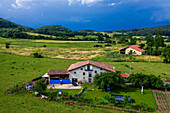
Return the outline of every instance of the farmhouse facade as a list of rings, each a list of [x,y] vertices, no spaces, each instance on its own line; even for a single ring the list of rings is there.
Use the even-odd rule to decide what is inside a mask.
[[[104,72],[111,72],[109,71],[115,72],[114,68],[111,65],[100,62],[92,61],[82,61],[84,62],[79,62],[71,65],[68,69],[70,76],[69,75],[70,79],[75,78],[77,78],[79,82],[85,83],[89,83],[93,82],[93,79],[94,77],[97,73],[100,74]]]
[[[132,52],[132,55],[145,55],[145,50],[141,49],[140,46],[136,45],[132,45],[127,47],[126,47],[119,50],[119,54],[130,54],[128,53]]]
[[[100,62],[94,61],[81,61],[83,62],[78,62],[74,64],[73,64],[67,69],[49,69],[48,73],[46,74],[50,77],[46,78],[47,79],[49,80],[49,83],[54,84],[56,83],[57,84],[65,82],[69,83],[68,79],[69,80],[72,81],[73,84],[73,80],[76,80],[76,82],[83,83],[91,83],[95,80],[93,80],[94,77],[97,73],[100,74],[104,72],[115,72],[115,70],[113,66],[111,65]],[[46,77],[48,76],[43,76]]]

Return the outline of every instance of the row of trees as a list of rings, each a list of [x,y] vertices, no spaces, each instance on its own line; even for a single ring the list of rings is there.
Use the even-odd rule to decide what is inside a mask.
[[[107,72],[100,74],[96,74],[94,78],[94,84],[105,91],[107,91],[107,88],[110,88],[112,91],[114,88],[121,87],[119,86],[124,87],[125,85],[125,79],[118,74],[120,73],[114,72],[116,73],[112,72]],[[136,73],[138,74],[133,74],[131,75],[127,78],[129,82],[133,84],[135,87],[139,87],[143,85],[148,88],[162,88],[163,86],[163,82],[160,77],[160,76],[157,77],[153,75],[148,75],[140,73]]]
[[[109,36],[107,34],[103,35],[102,33],[98,33],[94,35],[98,37],[99,38],[87,37],[86,35],[90,35],[86,33],[85,36],[83,33],[83,36],[85,37],[81,38],[76,38],[78,39],[74,38],[69,38],[69,36],[71,36],[71,37],[77,35],[81,35],[81,33],[77,32],[79,33],[73,32],[76,34],[72,35],[73,36],[69,35],[68,36],[63,33],[59,33],[62,35],[57,35],[56,38],[52,37],[52,34],[51,37],[48,37],[40,35],[36,36],[34,35],[30,35],[24,32],[17,29],[0,29],[0,36],[2,37],[9,38],[13,38],[28,39],[40,39],[55,40],[83,40],[87,41],[88,40],[95,41],[97,40],[102,42],[103,40],[104,42],[104,37],[109,38]]]

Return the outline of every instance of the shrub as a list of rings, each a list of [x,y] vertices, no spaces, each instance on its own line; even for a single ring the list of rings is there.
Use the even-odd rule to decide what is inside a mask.
[[[40,80],[36,82],[36,84],[34,88],[34,91],[36,91],[42,94],[42,93],[46,93],[43,91],[45,91],[47,84],[43,82],[45,81],[42,79],[40,79]]]
[[[5,43],[5,47],[8,48],[9,48],[10,43],[6,42],[8,43]]]
[[[36,58],[43,58],[43,56],[41,54],[37,53],[33,53],[33,57]]]

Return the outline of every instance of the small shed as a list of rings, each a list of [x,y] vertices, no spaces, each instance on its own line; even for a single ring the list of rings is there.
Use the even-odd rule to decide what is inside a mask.
[[[26,89],[28,90],[32,90],[33,88],[33,84],[32,83],[28,83],[27,85],[26,83]]]

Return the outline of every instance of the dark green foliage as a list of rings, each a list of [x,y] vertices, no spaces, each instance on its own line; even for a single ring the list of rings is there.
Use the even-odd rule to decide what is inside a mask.
[[[114,96],[109,97],[111,96],[106,96],[103,98],[107,100],[111,103],[115,103],[115,100]]]
[[[165,46],[163,37],[162,36],[158,34],[157,36],[156,34],[155,38],[153,37],[151,36],[153,35],[148,35],[146,38],[146,42],[147,40],[146,45],[147,43],[146,54],[150,55],[148,54],[155,55],[156,56],[161,55],[162,52],[160,51],[162,51],[161,48],[162,47],[164,47]]]
[[[132,103],[132,102],[128,97],[126,94],[123,98],[124,104],[125,106]]]
[[[170,42],[170,37],[169,35],[166,41],[166,42]]]
[[[19,25],[7,20],[0,18],[0,28],[14,28],[20,31],[31,31],[35,29],[32,28]]]
[[[44,83],[44,81],[45,80],[41,79],[40,80],[36,82],[36,84],[34,88],[34,91],[36,91],[40,93],[40,94],[45,93],[44,90],[45,92],[46,86],[48,84]]]
[[[164,45],[164,38],[160,35],[159,34],[155,36],[154,41],[154,45],[156,48],[160,47],[164,47],[165,43]]]
[[[112,91],[114,87],[115,88],[119,86],[124,86],[125,85],[125,81],[123,77],[119,76],[119,74],[115,72],[105,72],[99,75],[100,74],[97,74],[95,75],[94,80],[94,84],[100,88],[102,88],[105,92],[109,86],[109,89],[110,87]]]
[[[9,48],[10,43],[6,42],[8,43],[5,43],[5,47],[8,48]]]
[[[165,63],[170,63],[170,46],[169,45],[165,47],[166,48],[163,48],[162,54],[163,52],[162,56],[163,55],[165,59],[164,60]]]
[[[170,24],[166,25],[160,26],[149,28],[143,28],[139,29],[125,30],[124,32],[128,33],[129,35],[138,36],[146,36],[150,34],[156,35],[157,34],[168,36],[170,36]]]
[[[150,47],[149,48],[153,46],[154,44],[154,40],[152,36],[153,35],[147,35],[146,38],[146,42],[147,40],[146,44]]]
[[[101,44],[104,39],[102,35],[98,35],[98,40],[99,42],[100,40]]]
[[[143,43],[139,44],[140,48],[143,49],[143,48],[145,45],[146,44],[141,44]]]
[[[43,58],[43,56],[41,54],[37,53],[33,53],[33,57],[36,58]]]
[[[59,33],[64,33],[71,32],[71,30],[67,28],[63,27],[60,25],[49,25],[47,26],[46,26],[36,29],[35,32],[42,34],[52,35],[50,34],[57,36],[58,35],[59,37]]]
[[[125,39],[122,35],[119,39],[119,43],[125,43]]]
[[[157,77],[153,75],[148,75],[140,73],[136,73],[138,74],[131,74],[128,78],[129,82],[133,84],[134,86],[138,87],[142,86],[142,82],[143,83],[145,87],[154,88],[162,88],[163,86],[163,82],[160,77]]]
[[[130,38],[129,46],[130,45],[136,45],[136,39],[134,38]]]

